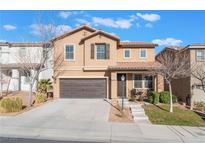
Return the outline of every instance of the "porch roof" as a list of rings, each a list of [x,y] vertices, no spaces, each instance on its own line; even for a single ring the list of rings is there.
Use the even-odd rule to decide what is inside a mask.
[[[40,65],[39,63],[31,63],[33,64],[25,63],[11,63],[9,64],[0,64],[0,67],[4,69],[20,68],[24,66],[27,66],[28,68],[28,66],[32,68],[37,67],[41,66]]]
[[[112,70],[152,70],[161,68],[161,64],[160,63],[155,61],[156,62],[117,62],[117,64],[113,66],[109,66],[109,69]]]

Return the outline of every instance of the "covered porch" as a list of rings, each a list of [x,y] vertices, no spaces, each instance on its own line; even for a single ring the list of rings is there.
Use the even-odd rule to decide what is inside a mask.
[[[126,99],[134,98],[139,99],[139,97],[146,97],[149,91],[155,91],[160,92],[164,90],[164,82],[163,77],[155,73],[154,70],[155,69],[159,68],[160,66],[159,64],[155,62],[153,63],[149,63],[145,62],[139,63],[135,62],[137,63],[131,64],[135,66],[129,68],[130,64],[121,64],[119,67],[119,63],[117,66],[113,67],[110,69],[110,73],[111,77],[110,82],[111,99],[117,99],[123,97],[128,98]],[[143,64],[143,67],[139,66]],[[124,81],[122,81],[122,78],[124,78]]]

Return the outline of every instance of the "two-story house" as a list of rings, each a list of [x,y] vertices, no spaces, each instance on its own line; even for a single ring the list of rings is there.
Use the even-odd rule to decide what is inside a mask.
[[[22,42],[0,42],[0,78],[1,82],[0,87],[3,91],[8,91],[6,90],[13,91],[29,91],[28,76],[28,74],[30,74],[36,71],[31,69],[35,67],[31,67],[30,73],[23,71],[23,69],[22,69],[25,64],[25,66],[38,65],[40,62],[40,57],[42,53],[43,55],[43,47],[44,49],[43,43]],[[39,74],[39,79],[51,79],[53,74],[52,67],[51,63],[48,61],[46,62],[46,66],[47,64],[49,69],[47,69]],[[51,54],[49,60],[51,60],[52,56]]]
[[[193,77],[190,72],[190,76],[188,77],[176,79],[173,79],[172,84],[172,88],[173,94],[177,96],[179,101],[187,102],[189,105],[189,103],[200,102],[204,102],[205,100],[205,94],[203,90],[202,91],[202,86],[199,80]],[[175,54],[180,54],[185,52],[188,57],[190,70],[194,69],[193,68],[205,63],[205,44],[193,44],[183,47],[168,47],[164,48],[161,52],[166,52],[171,51],[177,53]],[[165,90],[168,90],[168,88],[166,84],[165,85]]]
[[[62,63],[54,71],[54,93],[54,97],[59,98],[109,98],[116,99],[123,95],[127,98],[131,97],[133,93],[133,90],[143,91],[146,93],[148,90],[163,91],[163,78],[158,75],[153,75],[152,70],[160,67],[159,63],[155,61],[155,48],[157,44],[146,42],[121,42],[119,37],[101,30],[99,30],[85,25],[72,30],[52,40],[54,48],[54,61],[63,54]],[[125,87],[124,94],[122,91],[122,86],[123,82],[121,81],[122,75],[125,79],[124,83]]]

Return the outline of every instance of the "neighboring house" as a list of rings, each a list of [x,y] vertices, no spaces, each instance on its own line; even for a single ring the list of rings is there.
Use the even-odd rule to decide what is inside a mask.
[[[8,88],[9,91],[29,91],[28,77],[27,74],[32,73],[34,73],[34,70],[32,70],[28,73],[24,71],[21,69],[23,65],[29,65],[37,66],[40,62],[39,58],[40,56],[43,52],[43,43],[32,43],[27,42],[23,43],[23,42],[19,43],[15,42],[0,42],[0,68],[2,73],[1,74],[0,78],[1,82],[0,86],[5,92]],[[46,63],[46,65],[51,69],[48,69],[44,71],[39,74],[39,79],[45,79],[52,78],[53,71],[52,70],[51,61],[50,63],[51,58],[49,58],[49,59]],[[28,64],[29,60],[28,61],[24,60],[28,57],[28,60],[30,57],[32,61]],[[34,92],[36,88],[34,87]],[[51,54],[50,57],[52,57]]]
[[[198,102],[205,102],[205,94],[202,89],[202,85],[201,84],[197,79],[190,75],[190,77],[183,78],[177,79],[173,79],[172,84],[172,90],[173,94],[177,96],[179,100],[179,101],[183,101],[188,103],[193,102],[191,103]],[[161,52],[173,51],[174,52],[177,54],[179,54],[185,51],[189,59],[189,64],[190,68],[192,68],[198,64],[204,63],[205,61],[205,44],[193,44],[185,47],[168,47],[164,48]],[[165,90],[168,90],[168,87],[165,83]],[[156,57],[157,58],[158,54]]]
[[[146,95],[147,91],[154,90],[159,92],[163,90],[163,78],[158,75],[154,75],[153,70],[159,68],[160,64],[155,61],[155,48],[157,44],[146,42],[120,42],[120,38],[110,33],[90,27],[85,25],[77,28],[67,33],[52,40],[54,48],[54,61],[56,61],[57,57],[61,57],[62,63],[54,69],[54,97],[59,98],[109,98],[116,99],[122,96],[122,94],[127,98],[129,98],[141,91]],[[125,76],[125,86],[124,95],[122,92],[122,86],[121,77]]]

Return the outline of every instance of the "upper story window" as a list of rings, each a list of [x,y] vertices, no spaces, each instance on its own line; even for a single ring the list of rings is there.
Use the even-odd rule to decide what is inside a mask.
[[[96,47],[96,58],[99,59],[106,59],[106,44],[97,44]]]
[[[199,50],[197,51],[196,52],[196,61],[204,61],[204,51],[202,49],[201,51]]]
[[[73,44],[67,44],[69,45],[65,45],[65,59],[68,60],[74,60],[74,55],[75,57],[74,53],[75,55],[74,51],[75,53],[75,49]]]
[[[127,49],[125,50],[124,51],[124,58],[126,59],[130,58],[130,51],[131,50]]]
[[[26,49],[27,48],[23,47],[19,49],[19,56],[21,57],[25,57],[26,55]]]
[[[146,49],[141,49],[140,52],[140,58],[146,58],[147,56]]]

